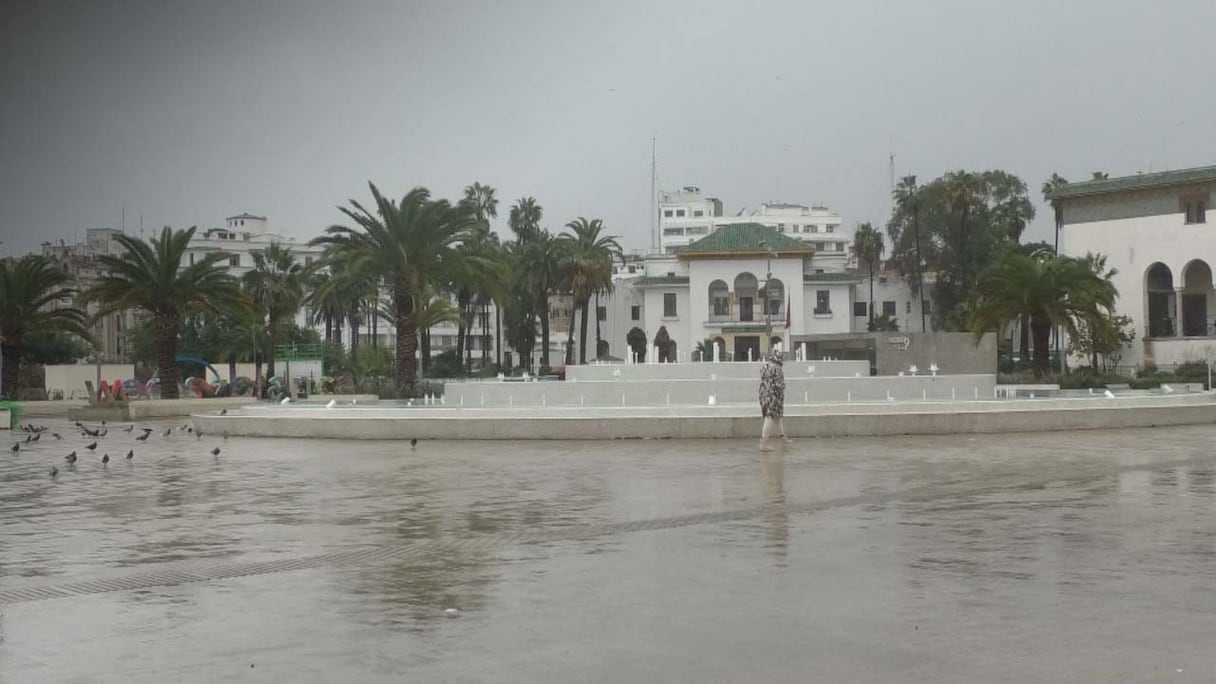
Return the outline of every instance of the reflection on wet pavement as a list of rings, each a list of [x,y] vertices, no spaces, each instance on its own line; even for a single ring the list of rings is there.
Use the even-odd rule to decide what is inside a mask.
[[[42,442],[0,459],[0,681],[226,681],[331,681],[337,674],[361,681],[746,680],[1028,681],[1202,679],[1216,664],[1209,645],[1216,637],[1216,457],[1208,448],[1216,428],[1184,428],[1023,435],[804,440],[773,454],[756,454],[749,442],[699,441],[421,443],[415,453],[397,443],[230,439],[217,459],[207,452],[221,440],[156,437],[145,446],[113,433],[97,451],[137,452],[131,463],[84,458],[52,480],[46,472],[80,441]]]

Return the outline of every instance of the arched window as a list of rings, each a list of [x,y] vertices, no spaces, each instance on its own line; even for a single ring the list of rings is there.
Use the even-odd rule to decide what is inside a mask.
[[[779,279],[771,278],[767,283],[765,288],[766,294],[765,298],[767,305],[766,314],[773,316],[779,316],[783,314],[783,306],[785,299],[785,291],[783,283]]]
[[[723,281],[719,279],[711,282],[708,288],[709,310],[711,317],[725,318],[730,316],[730,295],[728,285]]]
[[[1174,337],[1177,333],[1176,299],[1173,287],[1173,278],[1171,270],[1164,264],[1157,262],[1149,266],[1145,273],[1145,288],[1147,312],[1148,337]]]
[[[1210,267],[1204,260],[1194,259],[1183,268],[1182,277],[1184,287],[1181,297],[1182,335],[1187,336],[1206,336],[1214,334],[1213,320],[1209,313],[1212,289],[1212,272]]]
[[[738,309],[738,321],[754,321],[754,307],[757,302],[758,290],[758,282],[755,276],[749,272],[740,273],[735,279],[734,284],[735,299]]]

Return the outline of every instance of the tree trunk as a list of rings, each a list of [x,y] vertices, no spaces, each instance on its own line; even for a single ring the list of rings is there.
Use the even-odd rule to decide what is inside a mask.
[[[456,358],[460,367],[464,368],[465,351],[467,344],[467,334],[471,318],[468,311],[470,296],[467,289],[462,287],[457,294],[458,322],[458,330],[456,350]]]
[[[429,328],[419,330],[420,345],[421,367],[424,374],[428,373],[430,369],[430,348],[431,337]]]
[[[333,318],[331,314],[327,313],[325,315],[325,340],[327,343],[332,341],[333,333]]]
[[[371,341],[373,349],[378,347],[378,302],[376,302],[376,306],[371,311]]]
[[[600,306],[599,303],[599,293],[597,292],[595,297],[596,315],[595,313],[596,329],[596,338],[595,357],[598,361],[600,355],[599,352],[602,338],[599,311]]]
[[[540,310],[540,317],[542,336],[542,349],[540,366],[542,370],[550,367],[549,351],[550,339],[550,319],[547,295],[542,293],[539,304]]]
[[[262,361],[262,355],[260,351],[255,350],[254,354],[255,372],[255,396],[260,399],[264,397],[265,384],[262,371],[263,362]]]
[[[1030,357],[1030,317],[1024,315],[1019,320],[1020,335],[1019,344],[1019,357],[1024,364]]]
[[[0,370],[0,397],[7,397],[13,400],[17,400],[20,394],[19,377],[19,371],[22,354],[12,345],[5,344],[1,345],[3,358],[3,366]]]
[[[234,353],[230,353],[227,358],[229,369],[229,383],[234,392],[237,375],[236,365],[237,363],[237,355]]]
[[[497,302],[495,304],[495,316],[496,342],[495,346],[496,350],[496,364],[500,371],[503,362],[502,349],[502,345],[501,308]]]
[[[574,364],[574,348],[573,344],[574,338],[574,331],[576,323],[577,313],[577,308],[572,301],[572,307],[570,311],[570,320],[568,332],[568,338],[566,352],[564,362],[566,366]]]
[[[350,352],[352,364],[359,346],[359,336],[360,324],[356,315],[352,317],[349,322],[350,334],[351,337]]]
[[[873,331],[875,318],[874,311],[874,266],[872,260],[869,265],[869,277],[870,281],[869,286],[869,297],[868,308],[869,320],[868,331]]]
[[[175,315],[155,314],[152,320],[156,361],[158,365],[161,397],[167,399],[179,399],[179,375],[176,363],[177,341],[177,323]]]
[[[1050,320],[1044,318],[1032,317],[1031,322],[1031,330],[1034,347],[1034,368],[1037,375],[1041,377],[1050,372],[1050,342],[1052,326]]]
[[[414,315],[412,298],[408,286],[399,282],[395,285],[393,294],[396,332],[396,347],[395,351],[396,361],[395,377],[398,390],[405,389],[412,394],[417,378],[417,372],[415,354],[417,350],[417,322]]]
[[[488,323],[489,319],[488,314],[488,300],[483,298],[481,306],[481,342],[482,352],[481,357],[483,370],[488,364],[488,346],[489,334]]]
[[[588,321],[588,309],[590,305],[589,297],[583,304],[581,308],[581,317],[579,339],[579,348],[580,352],[579,357],[579,363],[585,365],[586,363],[586,348]]]

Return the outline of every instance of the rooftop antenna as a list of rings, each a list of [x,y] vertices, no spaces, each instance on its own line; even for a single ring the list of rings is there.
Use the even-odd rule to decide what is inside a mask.
[[[121,221],[120,232],[125,233],[125,206],[123,206],[121,216],[122,216]]]
[[[658,211],[656,206],[657,198],[657,142],[655,137],[652,137],[652,160],[651,197],[651,209],[650,214],[652,245],[652,251],[656,253],[659,251],[659,244],[657,223]]]

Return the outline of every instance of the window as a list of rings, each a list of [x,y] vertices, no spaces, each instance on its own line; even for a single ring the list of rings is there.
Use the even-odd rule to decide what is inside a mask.
[[[673,215],[673,211],[669,209],[663,211],[663,216],[667,218],[671,218]]]
[[[233,267],[240,267],[240,254],[233,254],[229,256],[229,265]]]
[[[840,252],[844,252],[845,250],[845,244],[842,242],[837,242],[839,243],[835,243],[835,251]]]
[[[597,321],[607,321],[606,306],[598,306],[596,315],[597,317]]]
[[[826,226],[825,227],[825,232],[828,233],[834,233],[834,226],[828,225]]]
[[[632,305],[631,308],[631,320],[636,321],[640,320],[640,305]]]
[[[684,234],[684,228],[664,228],[664,235],[671,236],[680,235]]]
[[[778,223],[778,228],[780,232],[785,232],[785,224],[783,223]]]
[[[821,274],[825,273],[825,269],[824,269],[819,268],[815,269],[815,274]]]
[[[677,297],[676,293],[670,292],[663,295],[664,306],[663,313],[664,318],[673,318],[677,316]]]
[[[922,312],[925,314],[931,314],[931,305],[930,300],[922,300]]]
[[[683,217],[687,214],[686,213],[684,209],[683,209],[676,210],[676,214],[675,212],[676,217]]]
[[[830,290],[816,290],[816,307],[814,311],[815,314],[831,314],[830,301]]]
[[[305,256],[305,265],[307,266],[312,264],[313,262],[313,257],[309,256]]]
[[[1206,223],[1206,199],[1201,197],[1193,197],[1189,198],[1184,198],[1182,202],[1185,216],[1185,223],[1189,224],[1196,223]]]
[[[794,233],[799,233],[800,231],[800,227],[796,225],[794,225],[792,229],[793,234]]]
[[[695,210],[693,214],[694,217],[702,217],[705,215],[704,214],[703,210]]]
[[[730,314],[729,297],[725,295],[713,297],[713,314],[716,316],[727,316]]]
[[[190,254],[189,252],[189,264],[194,266],[195,262],[195,253],[191,252]]]
[[[896,314],[896,302],[893,300],[885,300],[882,304],[882,315],[888,317],[894,317]]]
[[[816,225],[809,225],[807,226],[808,230],[807,232],[814,233],[818,233],[818,226]]]
[[[813,246],[816,251],[824,251],[824,247],[825,243],[823,242],[815,242],[814,241]]]
[[[867,310],[867,302],[859,301],[854,303],[853,309],[854,309],[854,317],[865,317],[868,315]]]

